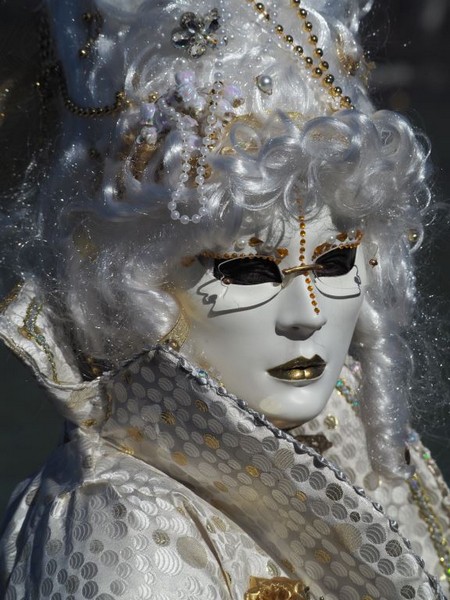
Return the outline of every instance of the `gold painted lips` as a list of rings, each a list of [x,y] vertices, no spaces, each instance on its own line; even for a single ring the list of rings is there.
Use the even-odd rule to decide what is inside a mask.
[[[267,370],[267,372],[273,377],[282,380],[291,381],[314,380],[321,376],[326,366],[326,362],[317,354],[310,358],[306,358],[302,356]]]

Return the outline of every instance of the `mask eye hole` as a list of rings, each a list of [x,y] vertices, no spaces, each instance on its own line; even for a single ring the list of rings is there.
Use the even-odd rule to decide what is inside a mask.
[[[252,258],[244,257],[245,258],[225,259],[215,259],[213,274],[216,279],[221,280],[226,279],[228,283],[240,285],[255,285],[263,283],[276,283],[280,284],[283,280],[279,269],[275,261],[265,257],[256,257]]]
[[[348,274],[354,266],[356,257],[357,247],[352,248],[338,248],[324,254],[316,259],[315,264],[321,265],[321,269],[317,271],[317,275],[319,278],[328,277],[336,277]]]

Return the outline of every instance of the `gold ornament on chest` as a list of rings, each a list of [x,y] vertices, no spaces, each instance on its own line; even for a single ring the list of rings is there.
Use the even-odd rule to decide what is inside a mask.
[[[294,580],[282,577],[267,579],[254,577],[250,577],[250,587],[244,596],[244,600],[310,600],[310,594],[309,589],[302,580]]]

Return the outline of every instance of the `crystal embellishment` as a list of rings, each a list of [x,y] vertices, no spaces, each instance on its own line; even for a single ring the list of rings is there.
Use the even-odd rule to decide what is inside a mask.
[[[188,54],[191,58],[200,58],[206,51],[208,47],[216,48],[221,40],[215,33],[220,27],[220,15],[217,9],[213,9],[205,15],[201,17],[192,12],[183,13],[180,19],[179,26],[172,31],[171,39],[174,46],[181,49],[185,49]],[[222,38],[223,43],[226,38]]]

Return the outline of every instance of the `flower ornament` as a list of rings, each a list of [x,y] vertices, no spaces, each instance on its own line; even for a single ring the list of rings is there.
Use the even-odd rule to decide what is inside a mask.
[[[172,32],[172,42],[176,48],[184,48],[191,58],[200,58],[206,51],[208,47],[216,48],[221,40],[215,33],[220,27],[220,15],[217,9],[213,9],[205,15],[201,17],[192,12],[183,13],[180,19],[180,28],[175,28]],[[221,41],[227,41],[224,36]]]

